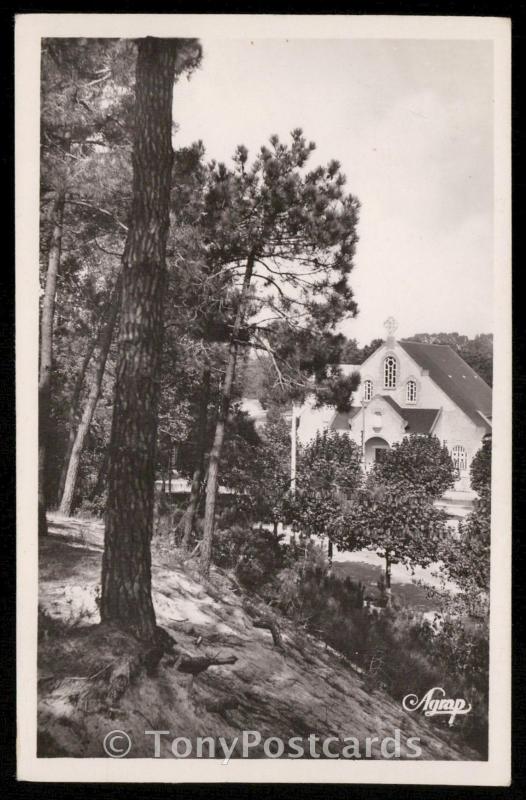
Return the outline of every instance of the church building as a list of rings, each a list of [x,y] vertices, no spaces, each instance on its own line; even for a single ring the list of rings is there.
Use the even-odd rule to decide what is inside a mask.
[[[387,338],[361,365],[341,365],[344,375],[357,371],[362,379],[353,399],[353,405],[348,413],[339,413],[328,407],[317,409],[308,400],[298,412],[298,438],[303,444],[312,439],[318,431],[327,429],[345,433],[362,448],[365,471],[369,470],[386,449],[410,434],[434,434],[449,450],[457,471],[457,479],[453,492],[449,493],[448,507],[454,506],[456,501],[468,510],[471,497],[469,467],[485,436],[491,433],[492,390],[478,374],[449,346],[400,341],[395,338],[396,322],[391,316],[385,323]]]

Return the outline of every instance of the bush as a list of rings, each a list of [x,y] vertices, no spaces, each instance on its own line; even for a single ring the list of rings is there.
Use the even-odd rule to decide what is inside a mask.
[[[443,687],[449,697],[464,697],[472,706],[472,711],[463,718],[457,718],[454,730],[462,741],[485,757],[487,752],[488,638],[486,625],[455,617],[446,617],[439,633],[410,608],[386,609],[378,614],[364,607],[364,586],[347,578],[343,581],[329,574],[319,549],[312,546],[306,554],[276,576],[272,585],[275,604],[296,623],[317,636],[365,671],[365,691],[384,690],[400,703],[405,695],[412,693],[422,696],[434,686]],[[430,721],[440,727],[448,727],[448,718],[436,717]]]
[[[76,511],[76,515],[82,518],[88,518],[86,519],[94,518],[101,519],[104,515],[106,506],[107,492],[101,494],[90,498],[84,498]]]
[[[245,526],[234,525],[226,529],[218,529],[214,537],[212,552],[212,561],[220,567],[233,569],[238,580],[244,587],[257,592],[282,569],[286,566],[289,555],[289,547],[283,543],[283,538],[264,528],[255,528],[251,529]]]
[[[434,628],[410,608],[387,608],[379,613],[364,607],[365,586],[347,578],[343,580],[330,574],[325,553],[308,538],[284,543],[283,538],[263,528],[251,528],[247,525],[232,525],[218,530],[213,545],[213,560],[218,566],[234,570],[236,577],[246,589],[257,592],[294,622],[297,630],[303,629],[317,636],[364,670],[366,691],[385,690],[399,703],[408,694],[417,694],[419,698],[436,685],[442,687],[448,697],[464,697],[472,706],[472,711],[455,722],[454,731],[461,741],[487,757],[488,645],[487,625],[464,617],[445,615],[441,629]],[[430,722],[439,727],[448,727],[448,717],[433,717]]]

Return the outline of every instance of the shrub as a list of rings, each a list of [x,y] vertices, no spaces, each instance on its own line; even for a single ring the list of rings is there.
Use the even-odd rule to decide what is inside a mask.
[[[470,469],[470,474],[471,486],[477,493],[481,494],[485,489],[489,491],[491,484],[491,459],[492,443],[491,436],[486,436],[483,441],[482,447],[476,453],[472,461]]]
[[[434,686],[443,687],[449,697],[463,697],[472,704],[472,712],[455,722],[455,730],[462,741],[485,757],[487,750],[487,713],[488,637],[485,625],[462,618],[446,617],[439,633],[411,609],[386,609],[379,614],[372,614],[363,606],[364,586],[347,578],[343,581],[329,574],[322,560],[316,561],[317,548],[312,547],[305,563],[300,558],[276,576],[273,585],[275,602],[286,615],[340,652],[365,671],[365,691],[384,690],[400,703],[405,695],[413,693],[421,697]],[[434,717],[431,722],[440,727],[448,726],[447,717]]]
[[[240,525],[217,530],[214,539],[212,551],[212,561],[220,567],[234,569],[236,577],[242,585],[249,589],[257,591],[286,566],[289,553],[287,545],[283,544],[283,536],[277,536],[272,532],[260,527],[251,529]]]
[[[94,497],[84,498],[81,503],[76,512],[77,516],[88,519],[92,518],[101,519],[104,514],[106,505],[107,493],[105,492]]]

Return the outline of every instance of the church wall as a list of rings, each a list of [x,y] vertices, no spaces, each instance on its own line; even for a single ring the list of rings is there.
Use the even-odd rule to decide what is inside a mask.
[[[459,445],[465,448],[467,458],[465,470],[461,470],[460,479],[455,483],[455,488],[465,490],[470,489],[469,470],[472,459],[481,446],[483,437],[487,430],[482,426],[476,426],[472,420],[456,406],[454,410],[444,410],[435,428],[434,433],[447,448],[451,452],[455,445]]]
[[[297,431],[298,439],[301,444],[305,444],[315,438],[316,434],[328,428],[334,416],[335,412],[333,408],[328,406],[323,406],[320,408],[315,408],[315,403],[314,398],[309,397],[300,412],[299,424]]]
[[[361,375],[362,383],[355,398],[361,398],[363,389],[363,382],[368,379],[373,380],[373,393],[387,394],[402,407],[425,408],[442,408],[456,409],[457,407],[445,392],[432,381],[427,372],[421,369],[397,342],[391,345],[386,343],[375,352],[369,358],[359,369]],[[398,368],[397,375],[397,385],[395,389],[384,389],[384,359],[391,354],[397,359]],[[409,379],[414,379],[417,384],[417,398],[413,404],[406,401],[406,384]]]
[[[363,384],[368,379],[373,382],[373,398],[365,408],[365,441],[374,436],[382,437],[390,445],[408,435],[398,415],[389,405],[380,399],[374,399],[375,394],[390,396],[402,408],[419,408],[442,409],[433,433],[451,450],[457,444],[465,448],[467,457],[466,466],[456,484],[456,489],[469,489],[469,467],[472,459],[480,447],[486,430],[483,425],[477,426],[430,377],[427,371],[421,369],[396,341],[388,339],[364,364],[357,368],[361,375],[361,384],[353,398],[353,406],[360,405],[363,394]],[[311,440],[320,432],[329,427],[336,411],[329,407],[315,408],[312,397],[302,408],[297,438],[304,444]],[[384,359],[391,354],[397,359],[397,386],[392,390],[384,388]],[[351,427],[347,433],[359,447],[362,443],[363,418],[361,409],[351,420]],[[417,385],[417,397],[414,403],[407,402],[406,383],[410,378],[415,380]],[[379,410],[382,416],[376,415]]]

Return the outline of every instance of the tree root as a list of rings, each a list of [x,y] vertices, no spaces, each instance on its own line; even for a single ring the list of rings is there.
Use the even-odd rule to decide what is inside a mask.
[[[284,648],[280,628],[275,618],[271,614],[263,613],[253,604],[249,601],[245,601],[244,608],[246,612],[251,619],[253,627],[260,629],[266,629],[271,632],[274,644],[278,649],[283,650]]]
[[[237,656],[233,655],[227,656],[217,656],[213,657],[205,656],[196,656],[180,655],[174,665],[180,672],[193,675],[199,674],[212,666],[219,665],[231,665],[237,662]]]
[[[278,649],[283,650],[284,648],[281,633],[278,625],[275,620],[269,617],[258,617],[252,619],[253,627],[260,629],[266,629],[271,632],[274,644]]]

